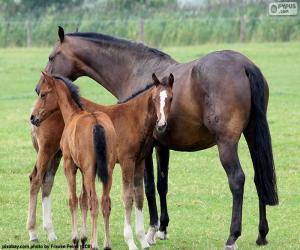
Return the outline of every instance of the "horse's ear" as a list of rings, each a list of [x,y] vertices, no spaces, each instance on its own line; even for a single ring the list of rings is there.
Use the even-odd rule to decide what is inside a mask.
[[[65,34],[64,33],[64,29],[60,26],[58,26],[58,34],[61,44],[64,40]]]
[[[48,83],[52,83],[52,76],[47,73],[49,72],[45,71],[42,71],[42,74],[44,78]]]
[[[169,85],[172,89],[174,81],[174,77],[172,73],[169,75]]]
[[[154,72],[152,75],[153,82],[156,87],[160,84],[160,82],[156,76]]]

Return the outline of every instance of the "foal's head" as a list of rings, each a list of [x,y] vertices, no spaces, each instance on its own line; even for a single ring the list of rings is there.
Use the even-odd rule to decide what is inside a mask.
[[[55,76],[57,75],[52,76],[45,72],[42,72],[43,76],[41,78],[41,83],[38,87],[37,92],[39,96],[33,108],[30,120],[33,125],[38,126],[53,113],[60,109],[58,101],[58,91],[65,91],[66,95],[70,96],[70,100],[71,98],[81,110],[82,108],[79,97],[78,91],[78,87],[69,80],[60,76]],[[63,87],[58,90],[57,89],[58,84]]]
[[[166,130],[167,124],[168,115],[170,111],[173,94],[172,90],[174,79],[174,77],[172,73],[168,77],[164,77],[160,82],[154,73],[153,72],[152,78],[154,83],[156,87],[152,96],[152,99],[154,103],[155,107],[156,114],[157,116],[156,129],[158,133],[162,133]]]

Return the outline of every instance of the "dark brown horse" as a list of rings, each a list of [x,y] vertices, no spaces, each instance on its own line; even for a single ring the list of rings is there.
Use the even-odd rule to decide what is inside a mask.
[[[78,244],[78,238],[76,220],[77,198],[74,184],[75,182],[76,166],[78,166],[83,174],[84,182],[82,194],[91,193],[91,197],[88,197],[91,208],[93,227],[91,243],[92,248],[97,248],[97,231],[96,223],[98,211],[94,185],[96,171],[100,178],[105,180],[101,202],[105,224],[105,234],[104,249],[110,249],[109,225],[110,205],[109,194],[112,182],[111,176],[116,157],[121,166],[123,186],[123,196],[125,211],[124,238],[130,250],[137,249],[133,239],[131,224],[131,211],[134,200],[136,207],[136,233],[143,249],[149,247],[145,234],[142,211],[144,190],[143,191],[144,160],[153,146],[153,132],[154,126],[159,133],[163,133],[167,126],[167,119],[170,111],[172,99],[172,88],[174,79],[172,74],[160,82],[153,73],[153,83],[143,90],[136,93],[122,104],[107,106],[99,105],[80,97],[74,84],[59,75],[53,77],[43,73],[43,81],[38,88],[39,98],[33,109],[31,121],[36,126],[43,124],[54,112],[61,111],[63,119],[57,120],[58,127],[65,125],[62,135],[57,138],[50,137],[48,141],[58,142],[61,136],[60,143],[64,158],[65,171],[70,187],[70,206],[72,214],[72,238],[74,243]],[[107,151],[110,157],[106,160],[110,163],[108,173],[104,171],[100,160],[99,167],[94,168],[95,164],[88,160],[97,161],[88,152],[94,152],[89,136],[94,131],[94,139],[98,155],[103,156],[106,150],[101,141],[108,142]],[[83,209],[83,233],[81,237],[83,245],[87,239],[86,228],[86,209]],[[37,165],[37,177],[36,182],[41,183],[44,170],[43,165]],[[87,208],[86,202],[81,203],[88,198],[81,195],[80,202],[81,208]],[[55,152],[59,151],[59,146],[57,142]],[[100,125],[105,129],[99,130]],[[91,112],[83,111],[83,108]],[[106,135],[106,141],[102,135]]]
[[[105,232],[104,249],[111,249],[109,229],[109,219],[111,207],[110,194],[112,183],[112,174],[117,158],[117,135],[111,120],[104,112],[98,112],[90,113],[84,110],[79,98],[78,92],[78,88],[65,78],[52,76],[43,71],[44,81],[40,84],[39,91],[39,97],[34,106],[31,117],[31,121],[36,127],[42,123],[54,112],[61,112],[64,124],[65,124],[60,143],[60,147],[63,153],[64,165],[64,171],[68,182],[69,196],[69,203],[72,220],[72,240],[75,247],[78,247],[79,240],[77,226],[77,215],[78,199],[76,193],[76,174],[78,167],[82,175],[82,192],[79,200],[82,213],[82,232],[81,236],[82,246],[84,246],[87,239],[87,230],[86,223],[88,207],[91,212],[92,228],[91,249],[98,249],[97,236],[97,221],[99,210],[98,199],[96,193],[95,180],[96,174],[103,184],[103,192],[101,200],[101,204],[105,227]],[[42,168],[37,172],[42,173]]]
[[[238,159],[237,148],[240,137],[243,132],[247,141],[253,162],[255,173],[254,179],[259,197],[259,233],[257,244],[262,245],[267,243],[266,236],[269,230],[266,215],[266,205],[276,205],[278,201],[270,134],[266,117],[268,98],[268,85],[261,72],[249,59],[239,53],[232,51],[226,51],[214,52],[200,59],[188,63],[180,64],[165,54],[141,45],[99,34],[89,33],[72,33],[65,36],[61,28],[59,34],[60,38],[49,58],[49,62],[45,68],[51,72],[62,74],[73,79],[86,75],[99,82],[120,100],[122,100],[149,82],[149,71],[156,72],[159,77],[173,71],[175,77],[173,106],[168,121],[168,128],[165,133],[156,136],[160,145],[159,156],[159,168],[167,166],[168,158],[168,148],[181,151],[195,151],[205,149],[217,144],[219,151],[220,159],[228,177],[229,186],[233,196],[232,217],[229,236],[226,245],[229,249],[234,248],[235,242],[241,233],[244,175]],[[154,191],[151,170],[146,185],[146,193],[151,214],[151,225],[154,229],[157,224],[157,213],[155,213]],[[49,197],[55,171],[57,166],[55,158],[51,161],[47,181],[43,183],[44,197]],[[163,184],[158,185],[159,194],[166,194],[167,169],[163,169]],[[166,213],[166,206],[162,207],[161,226],[167,227],[168,217]],[[165,195],[161,195],[161,204],[166,205]],[[151,244],[154,235],[150,229],[149,241]]]

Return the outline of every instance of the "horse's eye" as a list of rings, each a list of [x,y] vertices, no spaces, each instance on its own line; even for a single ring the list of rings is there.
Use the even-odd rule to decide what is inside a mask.
[[[45,92],[44,94],[43,92],[41,95],[41,98],[45,98],[46,96]]]

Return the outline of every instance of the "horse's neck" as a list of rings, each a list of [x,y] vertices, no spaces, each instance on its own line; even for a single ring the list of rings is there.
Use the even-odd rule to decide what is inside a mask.
[[[58,83],[60,84],[56,84],[56,90],[58,98],[58,103],[65,125],[66,125],[70,122],[72,115],[80,111],[79,107],[77,105],[73,100],[69,92],[67,91],[66,90],[67,87],[62,84],[64,83]]]
[[[100,44],[93,43],[90,41],[86,41],[80,38],[76,48],[74,48],[75,53],[82,65],[80,70],[82,75],[90,77],[99,83],[115,96],[118,100],[122,100],[126,98],[136,91],[141,89],[152,81],[151,76],[154,72],[159,75],[171,65],[177,62],[170,58],[162,58],[161,56],[149,55],[140,54],[132,50],[128,50],[112,46],[108,48]],[[94,49],[88,51],[86,50],[87,44]],[[79,44],[82,49],[77,48]]]
[[[121,127],[123,130],[124,124],[128,124],[125,126],[133,126],[135,131],[142,131],[144,138],[150,130],[152,130],[155,123],[156,118],[154,105],[151,99],[152,93],[151,89],[137,97],[127,102],[122,104],[118,104],[110,106],[110,115],[113,120],[115,120],[116,125]],[[131,131],[133,130],[129,128]],[[127,122],[130,121],[130,123]]]

